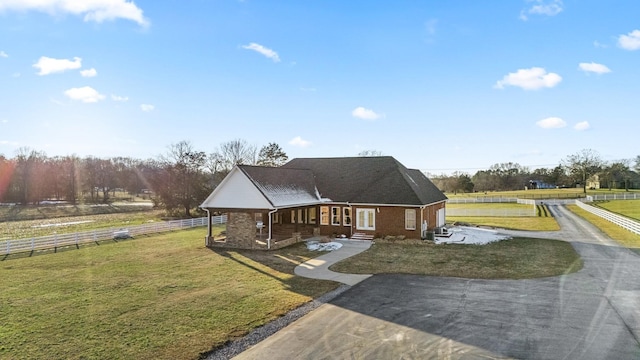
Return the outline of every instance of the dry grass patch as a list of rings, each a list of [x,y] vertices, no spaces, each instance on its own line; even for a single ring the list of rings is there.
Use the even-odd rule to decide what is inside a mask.
[[[591,223],[602,231],[608,236],[618,242],[622,245],[640,254],[640,236],[608,221],[598,216],[588,212],[575,205],[568,205],[567,208],[573,212]]]
[[[430,242],[410,241],[387,243],[378,241],[368,250],[332,266],[330,270],[347,273],[371,274],[394,273],[469,278],[494,279],[519,279],[555,276],[575,272],[582,268],[583,264],[579,256],[570,244],[562,241],[526,238],[515,238],[485,245],[435,244]]]
[[[317,255],[309,251],[301,244],[271,252],[223,250],[210,250],[204,246],[205,229],[200,228],[115,243],[89,247],[78,250],[32,257],[11,259],[0,262],[0,340],[0,358],[22,359],[43,358],[74,359],[88,358],[105,359],[191,359],[278,317],[308,301],[337,287],[337,283],[296,277],[292,272],[295,265]]]
[[[463,223],[473,225],[516,230],[537,231],[556,231],[560,230],[560,226],[554,218],[550,217],[458,217],[448,216],[446,220],[449,223]]]

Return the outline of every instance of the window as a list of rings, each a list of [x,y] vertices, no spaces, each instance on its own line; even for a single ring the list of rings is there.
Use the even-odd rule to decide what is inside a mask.
[[[280,219],[279,212],[278,214],[277,212],[273,214],[273,223],[275,224],[279,223]]]
[[[340,224],[340,207],[332,207],[331,210],[331,224],[335,226],[341,225]]]
[[[316,224],[316,209],[315,207],[313,208],[309,208],[308,210],[308,214],[307,221],[308,219],[308,224]]]
[[[298,209],[297,215],[298,213],[297,222],[300,223],[304,223],[304,216],[306,211],[304,210],[306,209]]]
[[[352,223],[351,218],[351,208],[347,207],[344,207],[343,210],[343,225],[346,226],[351,226]]]
[[[416,210],[414,209],[405,209],[405,229],[410,230],[415,230],[416,228]]]
[[[356,216],[357,220],[356,227],[359,230],[375,230],[375,209],[356,209]]]
[[[256,222],[262,222],[262,213],[254,213],[254,218]]]
[[[296,220],[296,214],[295,210],[291,210],[291,215],[290,222],[293,224],[295,224]]]
[[[320,224],[323,225],[329,225],[329,207],[327,206],[321,206],[320,209]]]

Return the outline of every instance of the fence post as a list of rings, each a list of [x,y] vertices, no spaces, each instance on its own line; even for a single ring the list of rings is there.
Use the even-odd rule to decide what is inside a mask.
[[[76,231],[75,236],[75,244],[77,248],[78,246],[78,234]]]
[[[31,238],[31,251],[34,251],[35,249],[35,239],[33,238]]]
[[[10,240],[7,240],[6,243],[6,254],[10,254]]]

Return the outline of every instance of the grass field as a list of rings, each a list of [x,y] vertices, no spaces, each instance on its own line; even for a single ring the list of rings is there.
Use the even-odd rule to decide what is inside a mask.
[[[537,231],[556,231],[561,229],[553,217],[455,217],[447,216],[446,221],[451,224],[458,223],[473,225],[483,226],[516,230]]]
[[[500,217],[494,216],[446,216],[447,223],[461,223],[465,224],[517,230],[538,231],[558,231],[560,228],[555,219],[554,219],[546,206],[538,205],[536,211],[538,217],[510,217],[504,216]],[[467,204],[447,204],[447,208],[476,209],[498,210],[505,209],[530,209],[532,205],[519,204],[513,203],[469,203]]]
[[[335,288],[337,283],[293,276],[293,267],[319,254],[310,252],[301,244],[272,252],[224,250],[213,251],[204,247],[205,229],[200,228],[115,243],[111,243],[41,256],[5,260],[0,263],[0,359],[58,358],[63,359],[193,359],[226,341],[243,335],[255,327],[277,318],[311,299]]]
[[[638,220],[640,220],[640,200],[615,200],[611,201],[596,202],[592,205],[594,205],[602,208],[609,211]]]
[[[162,220],[164,212],[160,210],[153,210],[149,208],[146,211],[106,214],[74,216],[68,217],[49,218],[34,220],[12,221],[0,222],[0,240],[7,239],[17,239],[50,235],[54,233],[69,233],[115,227],[138,225]]]
[[[447,203],[446,208],[449,209],[475,209],[498,210],[507,210],[511,209],[520,210],[530,210],[533,205],[513,203]]]
[[[451,198],[464,197],[511,197],[535,199],[556,198],[580,198],[585,197],[582,188],[566,188],[564,189],[544,189],[528,190],[506,191],[493,192],[461,193],[456,194],[446,193],[447,197]],[[599,189],[597,190],[587,190],[587,195],[599,195],[619,193],[624,193],[624,189],[617,189],[611,190]],[[630,192],[640,193],[640,190],[630,190]]]
[[[434,276],[493,279],[515,279],[534,278],[560,275],[577,271],[582,268],[582,261],[571,245],[561,241],[524,238],[516,238],[486,245],[434,244],[429,242],[411,241],[389,243],[377,241],[369,250],[331,266],[331,270],[341,272],[366,274],[393,273],[420,274]]]
[[[151,211],[152,207],[147,203],[138,203],[102,205],[49,205],[35,206],[31,205],[27,206],[16,205],[12,206],[0,206],[0,222],[11,221],[18,221],[42,219],[52,219],[64,217],[82,216],[136,212],[147,211]]]
[[[598,216],[590,213],[582,209],[575,205],[568,205],[567,208],[591,223],[597,227],[611,238],[615,240],[624,246],[640,254],[640,235],[635,234]],[[628,202],[633,200],[624,200]]]

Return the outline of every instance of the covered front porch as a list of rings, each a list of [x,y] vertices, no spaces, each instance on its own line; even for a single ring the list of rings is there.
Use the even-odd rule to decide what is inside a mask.
[[[208,233],[205,239],[206,246],[212,247],[271,250],[281,248],[319,235],[316,205],[283,209],[209,209]],[[225,212],[228,216],[226,230],[221,236],[212,236],[211,214],[216,210]]]

